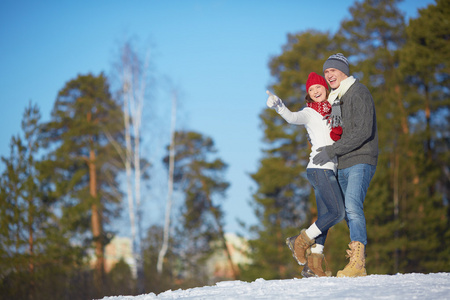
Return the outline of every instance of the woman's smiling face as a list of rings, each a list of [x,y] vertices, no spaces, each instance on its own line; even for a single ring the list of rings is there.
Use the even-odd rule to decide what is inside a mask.
[[[313,84],[315,85],[311,85],[308,90],[308,93],[311,99],[315,102],[321,102],[327,99],[327,91],[325,87],[323,85],[319,84]]]

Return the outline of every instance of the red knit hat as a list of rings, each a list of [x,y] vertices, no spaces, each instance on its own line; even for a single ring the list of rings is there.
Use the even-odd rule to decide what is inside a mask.
[[[311,86],[317,84],[319,84],[323,86],[328,90],[329,89],[326,81],[323,77],[314,72],[311,72],[308,77],[307,81],[306,82],[306,91],[308,91]]]

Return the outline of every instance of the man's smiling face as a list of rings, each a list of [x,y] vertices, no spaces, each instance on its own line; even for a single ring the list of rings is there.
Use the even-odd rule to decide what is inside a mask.
[[[329,68],[324,71],[324,76],[328,83],[332,89],[337,89],[340,85],[341,81],[342,81],[349,77],[341,71],[337,69],[333,68]]]

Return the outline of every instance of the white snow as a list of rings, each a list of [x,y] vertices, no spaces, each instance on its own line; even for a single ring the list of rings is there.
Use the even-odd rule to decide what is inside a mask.
[[[167,291],[157,295],[153,293],[136,296],[122,296],[104,297],[103,300],[140,300],[163,299],[287,299],[390,299],[450,299],[450,273],[436,273],[430,274],[412,273],[410,274],[382,275],[370,275],[365,277],[349,278],[335,278],[337,277],[273,280],[258,279],[252,282],[236,281],[227,281],[219,282],[213,286],[207,286],[183,290]]]

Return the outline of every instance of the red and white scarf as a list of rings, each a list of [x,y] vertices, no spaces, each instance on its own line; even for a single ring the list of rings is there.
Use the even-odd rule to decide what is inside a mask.
[[[331,112],[331,105],[327,100],[320,102],[307,102],[307,106],[315,110],[321,114],[324,117],[330,114]]]

